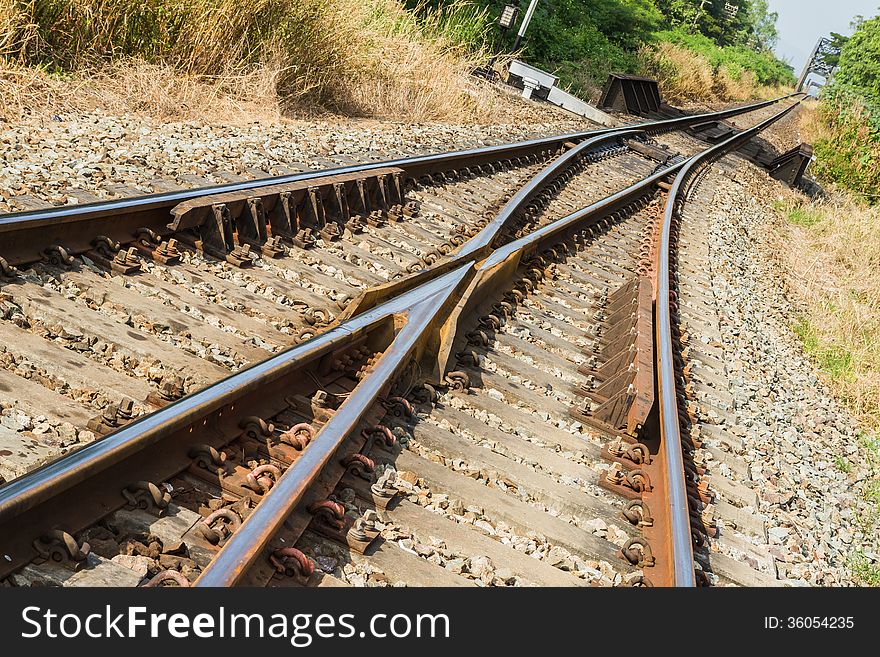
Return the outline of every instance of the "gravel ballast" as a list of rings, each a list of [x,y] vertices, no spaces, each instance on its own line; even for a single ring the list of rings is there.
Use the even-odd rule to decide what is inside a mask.
[[[512,116],[513,124],[495,125],[413,124],[348,119],[219,125],[196,121],[165,123],[147,117],[110,115],[100,112],[36,118],[23,124],[0,124],[0,212],[15,212],[39,205],[66,205],[81,202],[80,189],[100,199],[165,191],[153,183],[158,180],[184,188],[229,182],[230,174],[246,179],[281,175],[292,171],[327,168],[359,161],[377,160],[490,145],[595,128],[594,124],[557,109],[536,114],[530,103],[521,116]],[[120,184],[132,189],[124,190],[113,189]]]
[[[706,437],[704,445],[728,451],[743,467],[737,468],[704,453],[711,478],[722,478],[754,492],[755,504],[739,507],[763,520],[764,536],[747,536],[719,519],[720,537],[709,548],[741,562],[750,561],[747,552],[724,540],[728,535],[766,555],[772,567],[760,571],[790,585],[856,585],[851,563],[858,554],[877,562],[880,549],[866,490],[875,476],[863,455],[857,422],[824,384],[792,328],[798,309],[788,292],[789,277],[776,250],[782,246],[773,237],[774,200],[783,193],[783,186],[749,163],[729,157],[705,176],[700,193],[712,193],[706,211],[684,217],[683,230],[696,221],[708,250],[708,260],[692,263],[711,299],[714,316],[707,318],[719,337],[694,336],[721,353],[722,383],[712,382],[731,403],[726,411],[704,407],[696,411],[699,421],[719,427],[735,439],[723,446]],[[341,119],[220,125],[199,121],[168,123],[142,116],[114,116],[100,111],[36,117],[19,124],[0,123],[0,213],[100,199],[157,192],[174,185],[184,188],[374,160],[482,146],[594,128],[594,124],[550,110],[544,115],[531,108],[505,125],[412,124]],[[24,426],[52,429],[44,417],[29,417],[13,408],[2,408],[2,427],[17,432]],[[776,146],[795,146],[788,124],[768,139]],[[70,443],[90,441],[93,435],[64,428]],[[480,566],[488,581],[512,579]],[[390,525],[395,541],[414,538]],[[847,472],[837,466],[841,459],[853,465]],[[419,486],[413,485],[414,501],[419,503]]]
[[[703,233],[708,249],[707,263],[697,267],[714,301],[715,317],[703,317],[716,323],[720,340],[694,331],[695,339],[719,351],[724,367],[722,393],[731,403],[726,411],[718,409],[721,395],[708,396],[709,405],[698,405],[698,426],[713,425],[734,438],[725,446],[707,438],[706,445],[735,452],[747,468],[740,472],[708,459],[711,473],[743,485],[756,493],[757,505],[744,510],[765,517],[766,539],[747,539],[772,557],[778,578],[786,584],[832,586],[858,583],[851,572],[853,560],[862,554],[877,554],[877,530],[869,525],[872,514],[866,491],[872,477],[868,458],[862,453],[857,422],[843,405],[835,399],[807,357],[792,327],[798,310],[786,292],[786,272],[779,269],[777,248],[786,246],[773,239],[773,200],[782,197],[784,187],[750,164],[726,158],[731,171],[726,175],[715,166],[700,184],[697,194],[713,194],[707,213],[686,212],[682,228],[685,241],[690,233]],[[723,536],[735,533],[721,525],[720,540],[713,541],[711,549],[724,551]],[[838,466],[842,458],[853,465],[848,472]]]

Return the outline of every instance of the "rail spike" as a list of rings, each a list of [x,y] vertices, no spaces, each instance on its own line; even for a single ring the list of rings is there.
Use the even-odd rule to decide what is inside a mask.
[[[488,343],[494,331],[510,329],[514,312],[523,312],[516,304],[529,292],[543,286],[548,279],[558,279],[578,270],[579,263],[572,258],[571,266],[549,265],[547,261],[566,258],[567,250],[550,244],[566,239],[602,212],[611,214],[602,224],[606,229],[622,219],[625,214],[644,207],[644,199],[633,202],[638,190],[655,186],[648,178],[643,187],[633,186],[612,202],[592,204],[583,215],[576,212],[556,222],[543,225],[540,232],[527,235],[523,244],[504,244],[505,251],[498,248],[498,241],[481,244],[479,254],[468,254],[469,260],[450,258],[441,270],[427,271],[399,287],[382,276],[380,285],[364,291],[366,311],[360,306],[362,298],[359,292],[358,313],[323,332],[317,327],[325,325],[323,319],[310,314],[309,335],[317,337],[307,345],[279,350],[258,365],[233,372],[220,383],[211,385],[177,404],[159,408],[149,419],[128,426],[110,439],[87,445],[71,457],[64,457],[51,466],[53,481],[61,482],[62,495],[54,491],[41,491],[30,498],[18,493],[37,480],[33,475],[24,485],[4,486],[0,494],[3,499],[3,530],[12,530],[19,509],[27,508],[23,501],[34,501],[39,494],[44,496],[37,501],[44,509],[83,498],[89,487],[82,484],[84,471],[99,471],[111,481],[110,491],[117,505],[123,504],[118,493],[125,486],[122,496],[131,506],[151,505],[164,509],[170,504],[170,491],[144,480],[129,484],[134,477],[125,476],[122,469],[111,468],[107,455],[147,469],[131,456],[133,448],[143,444],[158,452],[167,447],[167,455],[173,458],[196,442],[189,454],[195,464],[178,458],[181,469],[201,467],[222,477],[232,473],[230,479],[216,483],[214,497],[218,500],[239,496],[238,487],[245,478],[251,487],[280,502],[280,507],[263,502],[238,513],[230,506],[219,508],[208,505],[212,512],[198,523],[197,529],[210,543],[223,546],[203,568],[204,585],[233,584],[242,581],[242,564],[257,563],[257,557],[266,555],[270,543],[291,528],[287,520],[301,514],[296,505],[313,501],[307,508],[314,516],[315,524],[341,530],[356,542],[368,541],[377,528],[375,511],[357,518],[351,502],[342,504],[332,498],[313,502],[334,490],[331,479],[343,471],[340,464],[357,476],[371,475],[375,464],[366,454],[370,447],[396,447],[397,439],[404,445],[411,438],[394,432],[405,422],[395,423],[395,429],[376,427],[362,435],[357,430],[381,417],[379,405],[393,388],[392,378],[398,375],[409,359],[416,358],[423,364],[435,356],[434,347],[456,331],[458,323],[447,333],[452,312],[458,312],[455,318],[470,321],[481,315],[485,318],[474,338],[474,343]],[[175,225],[156,231],[155,221],[144,217],[127,219],[129,228],[153,221],[148,247],[155,253],[160,235],[174,235],[207,253],[212,246],[217,246],[217,257],[232,263],[270,268],[271,264],[252,257],[266,245],[274,247],[267,236],[281,235],[281,215],[285,215],[289,230],[284,239],[306,229],[325,239],[333,238],[345,224],[352,231],[379,212],[394,220],[403,220],[408,203],[400,196],[400,189],[407,189],[407,180],[387,173],[375,175],[377,188],[363,198],[363,207],[358,205],[352,180],[326,180],[334,175],[310,174],[285,178],[283,191],[266,180],[258,194],[248,185],[223,186],[223,190],[237,189],[244,197],[224,196],[226,192],[204,195],[187,210],[178,206],[173,213]],[[282,475],[282,468],[270,462],[281,454],[289,456],[292,451],[277,445],[261,445],[245,444],[234,425],[250,403],[255,408],[276,409],[270,417],[279,417],[284,426],[307,419],[322,432],[315,438],[316,429],[291,429],[292,439],[311,451],[305,459],[290,458],[286,466],[292,476]],[[79,545],[70,534],[54,528],[51,533],[34,541],[34,549],[46,559],[84,562],[89,556],[89,544]],[[476,171],[484,172],[486,167],[475,168],[426,156],[414,159],[403,165],[413,177],[421,172],[449,170],[447,174],[435,174],[434,182],[445,184],[470,177]],[[349,373],[351,363],[343,363],[342,369],[333,370],[322,357],[335,354],[338,347],[358,339],[374,348],[376,356],[353,376]],[[649,467],[626,470],[618,468],[611,477],[637,497],[652,492],[652,476],[659,487],[661,480]],[[585,354],[585,360],[597,355],[616,356],[610,347],[620,347],[620,352],[629,357],[632,331],[624,330],[619,337],[609,331],[591,333],[592,326],[582,326],[583,333],[603,347]],[[311,574],[314,564],[293,547],[271,550],[270,561],[278,571],[291,571],[300,576]],[[646,567],[654,564],[654,551],[661,553],[656,543],[645,538],[629,540],[620,551],[630,563]],[[487,169],[503,170],[540,162],[532,155],[523,155],[522,151],[535,148],[531,145],[505,151],[502,146],[491,155],[500,161]],[[452,389],[467,390],[470,385],[469,371],[449,371],[445,359],[438,368],[425,376],[426,381],[444,382]],[[74,265],[72,254],[86,253],[82,240],[68,242],[65,246],[54,244],[43,250],[45,244],[34,250],[38,257],[45,250],[44,259],[56,258],[62,265]],[[249,436],[260,440],[269,437],[273,443],[282,438],[274,435],[275,427],[262,417],[250,416],[240,428]],[[374,481],[371,476],[365,478],[370,484],[354,481],[358,503],[365,502],[371,490],[379,496],[394,488],[390,477]],[[413,407],[405,397],[411,391],[408,383],[398,397],[386,397],[388,415],[411,419]],[[254,245],[243,240],[242,208],[248,207],[258,230],[267,229],[266,240],[261,235]],[[646,527],[653,518],[643,499],[627,507],[625,516],[631,522]],[[625,320],[632,317],[632,308],[625,303],[616,308],[612,299],[605,299],[608,303],[600,319],[618,318],[629,330]],[[649,452],[637,445],[628,447],[617,445],[621,454],[629,454],[635,465],[654,466]],[[188,585],[188,580],[178,571],[159,572],[147,585],[170,583]],[[696,509],[700,496],[698,471],[687,464],[681,470],[689,472],[688,491]],[[437,235],[436,252],[425,254],[429,258],[441,258],[458,245],[454,242],[442,243],[443,237]],[[259,399],[271,389],[275,397],[286,395],[304,400],[283,410],[278,399]],[[640,386],[632,381],[623,381],[618,388],[622,393],[620,401],[629,402]],[[564,157],[565,151],[558,143],[548,140],[542,158]],[[491,295],[512,285],[520,291],[519,300],[514,295],[502,301]],[[482,299],[462,298],[462,291],[477,289],[474,276],[479,276],[480,292],[488,292]],[[216,420],[218,409],[230,407],[241,408],[233,419]],[[317,306],[333,301],[333,294],[320,291],[321,285],[316,283],[310,298],[325,297]],[[624,372],[642,372],[641,363],[624,359]],[[285,329],[292,330],[291,340],[301,328],[288,317],[280,322]],[[152,211],[161,216],[167,213],[161,197],[157,196]],[[609,381],[599,372],[592,375],[598,386],[589,392],[600,394],[601,384]],[[118,247],[109,240],[102,240],[92,246],[107,251]],[[461,345],[443,345],[445,355],[462,353]],[[317,245],[335,255],[341,250],[322,241]],[[520,264],[519,256],[537,252],[544,253]],[[567,173],[550,185],[557,189],[569,177]],[[242,532],[242,515],[247,515],[247,524],[254,531]],[[405,473],[397,484],[404,490],[410,479]],[[553,194],[539,192],[534,198],[545,202]],[[330,263],[331,258],[311,257],[303,260]],[[615,148],[605,148],[598,154],[603,157],[614,154]],[[166,196],[192,199],[196,197],[186,192]],[[183,557],[178,555],[169,561],[182,568]],[[362,451],[343,460],[338,452]],[[434,390],[424,388],[428,401],[436,397]],[[526,312],[539,315],[537,301]],[[450,185],[447,194],[457,194],[459,185]],[[631,230],[625,225],[620,232],[629,239]],[[315,389],[315,383],[320,390],[312,400],[307,395]],[[664,442],[677,448],[681,440],[669,440]],[[127,250],[118,265],[126,264],[129,254]],[[332,187],[338,207],[333,205],[333,197],[327,193]],[[24,539],[24,547],[28,546],[32,537],[29,533]],[[254,497],[246,493],[240,500],[253,501]],[[226,268],[225,264],[208,262],[210,266]],[[202,382],[193,376],[192,389]],[[203,261],[197,255],[192,262],[201,265]],[[381,295],[390,288],[392,293],[384,299]],[[657,294],[659,316],[659,305],[665,295]],[[321,487],[312,487],[320,475]],[[550,332],[543,326],[555,323],[541,322],[543,331]],[[297,337],[306,339],[307,334],[301,332]],[[52,527],[51,522],[35,526]],[[401,296],[399,291],[412,283]],[[593,235],[602,232],[594,226]],[[115,232],[108,230],[105,234],[117,236]],[[261,570],[267,570],[264,557]],[[609,209],[622,206],[626,211]],[[91,210],[99,214],[98,204]],[[13,262],[21,261],[17,252]],[[116,421],[118,412],[110,413]],[[301,191],[302,198],[293,198]],[[617,337],[625,344],[614,342]],[[297,286],[285,286],[285,291]],[[460,326],[470,326],[463,320]],[[655,500],[649,494],[644,499]]]
[[[50,561],[76,569],[83,567],[90,552],[90,545],[85,542],[80,545],[72,535],[60,529],[53,529],[33,542],[33,546],[42,561]]]
[[[282,547],[274,549],[269,556],[269,561],[278,573],[302,581],[308,580],[315,571],[315,565],[311,558],[295,547]]]
[[[213,545],[221,545],[241,526],[242,518],[232,508],[222,508],[216,510],[206,517],[196,523],[196,529],[207,541]]]
[[[138,481],[131,485],[121,491],[122,495],[126,500],[128,508],[132,509],[137,508],[149,511],[157,515],[161,515],[165,513],[172,499],[168,488],[158,486],[152,482],[144,481]]]
[[[76,261],[74,257],[70,255],[65,247],[56,244],[49,247],[44,251],[44,260],[51,266],[67,269],[72,268]]]
[[[9,264],[6,258],[0,257],[0,278],[9,280],[17,278],[20,274],[19,270],[15,267]]]

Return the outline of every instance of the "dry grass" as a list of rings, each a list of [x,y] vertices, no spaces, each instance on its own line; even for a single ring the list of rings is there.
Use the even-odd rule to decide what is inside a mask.
[[[350,104],[326,106],[279,93],[277,84],[284,72],[273,66],[255,66],[250,70],[218,76],[205,76],[183,73],[167,65],[153,64],[135,59],[113,62],[101,67],[63,76],[51,75],[37,69],[0,63],[0,95],[5,100],[0,109],[0,121],[16,121],[32,115],[50,115],[74,111],[86,112],[98,109],[115,114],[137,114],[164,120],[182,120],[199,119],[211,122],[239,123],[257,120],[279,120],[285,117],[310,117],[328,113],[412,122],[509,123],[508,104],[488,88],[463,74],[432,81],[412,78],[389,80],[365,78],[348,89]]]
[[[832,194],[823,201],[811,204],[795,200],[787,201],[780,209],[789,225],[791,244],[787,245],[788,265],[795,282],[794,289],[803,302],[803,316],[795,327],[809,355],[826,375],[832,388],[855,411],[863,425],[874,431],[880,430],[880,295],[880,209],[862,204],[843,194]]]
[[[818,368],[830,389],[849,407],[860,422],[858,466],[869,474],[857,485],[866,503],[856,519],[867,536],[876,536],[880,522],[880,338],[880,230],[880,206],[867,204],[877,200],[856,187],[858,195],[837,187],[826,179],[827,194],[812,204],[798,194],[790,193],[785,202],[776,204],[782,222],[779,249],[790,277],[789,288],[799,306],[800,314],[793,326],[803,345],[805,352]],[[818,160],[813,167],[828,175],[835,167],[848,168],[852,152],[838,153],[843,144],[864,138],[860,145],[870,148],[867,135],[855,135],[829,123],[825,110],[818,101],[804,101],[798,113],[798,129],[801,139],[815,144]],[[859,585],[880,586],[880,567],[868,560],[860,550],[849,557],[853,577]],[[836,466],[848,473],[849,461],[843,459]]]
[[[794,196],[779,206],[786,228],[782,233],[783,244],[780,249],[791,277],[789,287],[800,304],[802,313],[793,326],[803,345],[805,352],[816,365],[831,389],[854,413],[863,429],[859,434],[858,467],[868,474],[857,486],[865,502],[856,519],[865,535],[876,537],[880,521],[880,339],[880,232],[876,229],[880,218],[880,209],[860,203],[847,193],[832,193],[821,202],[810,204]],[[849,559],[854,579],[861,585],[880,586],[880,568],[866,559],[862,552],[856,550]],[[847,459],[839,457],[837,467],[846,473],[851,466]]]
[[[801,113],[799,128],[805,140],[813,144],[816,161],[812,168],[813,172],[825,185],[847,190],[872,204],[880,203],[880,123],[877,117],[880,111],[877,107],[870,110],[860,98],[853,96],[835,98],[833,93],[825,92],[821,101],[809,101]]]
[[[0,56],[5,56],[11,53],[23,52],[36,37],[36,26],[27,12],[16,0],[0,0]]]
[[[819,112],[819,103],[817,100],[808,98],[802,102],[798,111],[798,128],[804,141],[812,144],[821,139],[827,137],[827,130],[822,121]]]
[[[754,75],[747,71],[740,72],[738,76],[734,76],[723,67],[714,68],[707,59],[690,49],[668,42],[662,42],[653,46],[645,46],[638,52],[644,74],[656,78],[667,103],[680,104],[697,101],[707,103],[741,101],[759,98],[769,98],[781,95],[783,88],[758,84]]]
[[[310,113],[316,110],[388,119],[466,121],[495,121],[502,112],[490,94],[473,89],[467,71],[485,56],[479,45],[486,18],[459,2],[450,3],[447,9],[419,21],[396,0],[0,0],[0,87],[7,102],[0,112],[10,118],[42,110],[47,106],[68,109],[103,107],[117,111],[141,111],[165,118],[254,113],[265,115]]]
[[[279,120],[282,115],[279,99],[275,89],[276,81],[272,71],[264,67],[256,68],[250,73],[210,78],[183,74],[169,67],[136,60],[112,63],[94,71],[64,77],[52,76],[31,68],[0,65],[0,94],[6,101],[0,109],[0,120],[15,121],[31,115],[45,116],[70,112],[87,112],[98,109],[115,114],[145,115],[165,121],[200,119],[230,123],[242,123],[257,120]]]
[[[645,46],[641,49],[640,56],[645,74],[656,78],[665,97],[669,102],[678,103],[694,100],[715,100],[706,97],[711,91],[713,80],[712,69],[708,62],[685,48],[664,42],[654,48]]]

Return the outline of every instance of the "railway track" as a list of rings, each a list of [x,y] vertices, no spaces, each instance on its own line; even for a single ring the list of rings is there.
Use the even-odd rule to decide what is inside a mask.
[[[716,575],[695,575],[692,542],[704,547],[714,531],[705,524],[710,495],[679,422],[686,417],[680,331],[668,304],[677,282],[670,272],[677,212],[692,179],[712,160],[739,147],[786,113],[769,102],[723,112],[476,150],[94,205],[2,216],[4,285],[0,293],[6,346],[0,371],[0,400],[14,406],[3,426],[3,486],[0,490],[0,574],[12,585],[237,585],[431,584],[690,585]],[[709,149],[685,129],[747,112],[769,117]],[[78,443],[87,443],[58,460],[51,458]]]

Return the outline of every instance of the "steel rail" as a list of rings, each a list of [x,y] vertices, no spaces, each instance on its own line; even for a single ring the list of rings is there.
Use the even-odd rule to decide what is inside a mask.
[[[612,143],[624,138],[644,136],[646,131],[625,129],[613,131],[585,140],[557,157],[536,174],[509,199],[494,218],[478,233],[469,239],[452,253],[431,265],[402,278],[366,290],[351,302],[338,318],[340,322],[372,307],[386,299],[413,289],[433,278],[459,266],[468,260],[480,260],[490,255],[504,229],[508,228],[525,206],[549,184],[566,171],[567,167],[577,162],[580,158],[588,155],[591,150],[608,143]]]
[[[126,459],[133,460],[141,451],[186,428],[234,403],[244,390],[254,391],[277,380],[292,367],[317,358],[393,314],[410,313],[425,296],[436,299],[438,294],[449,294],[463,281],[448,271],[438,273],[414,290],[391,298],[374,308],[359,314],[313,339],[252,366],[158,411],[135,421],[102,439],[9,483],[0,488],[0,527],[12,528],[23,513],[39,505],[49,505],[61,495]],[[683,165],[679,164],[654,174],[636,184],[517,241],[514,249],[548,239],[564,228],[591,217],[612,212],[612,208],[647,190],[659,180]],[[464,264],[463,259],[456,262],[462,266],[455,270],[463,277],[473,267],[474,259]],[[331,452],[325,452],[323,461],[316,448],[312,458],[325,463]],[[616,138],[626,130],[605,131],[607,138]],[[503,251],[510,256],[511,247]],[[279,500],[277,493],[272,499]]]
[[[415,288],[439,273],[448,271],[458,266],[466,259],[488,257],[493,247],[498,248],[497,239],[501,232],[521,209],[536,195],[542,186],[561,173],[565,166],[602,144],[628,137],[638,137],[685,123],[690,124],[692,119],[704,120],[709,116],[719,119],[742,113],[742,107],[707,114],[596,131],[588,138],[559,156],[532,178],[509,200],[492,221],[451,255],[424,269],[402,279],[396,280],[366,291],[352,301],[338,319],[342,321],[372,307],[377,303],[389,297]],[[613,202],[637,190],[643,180],[626,189],[596,203]],[[748,106],[752,111],[800,94],[791,94]],[[681,164],[673,166],[664,172],[649,177],[653,183],[679,168]],[[595,203],[587,207],[594,208]]]
[[[421,333],[438,324],[437,312],[442,305],[429,294],[421,294],[418,287],[408,293],[426,299],[413,310],[417,316],[417,321],[410,320],[405,338],[402,331],[391,348],[383,357],[392,359],[382,371],[372,372],[352,393],[319,434],[312,447],[309,461],[300,459],[289,468],[236,533],[231,536],[215,558],[204,570],[195,585],[201,587],[226,587],[241,583],[249,566],[255,562],[302,498],[310,484],[345,438],[356,429],[358,421],[378,397],[380,386],[386,382],[387,371],[397,368],[422,338]],[[591,219],[599,219],[640,197],[653,188],[657,182],[693,162],[693,158],[653,174],[634,184],[492,252],[490,256],[478,263],[461,264],[454,272],[463,272],[476,265],[472,281],[465,296],[478,296],[474,291],[480,284],[480,277],[500,268],[507,262],[515,260],[519,262],[550,241],[557,243]],[[455,309],[462,314],[469,299],[462,298]],[[324,453],[317,453],[319,439]]]
[[[524,207],[530,201],[549,183],[564,171],[568,165],[574,163],[593,149],[606,143],[615,141],[628,137],[639,137],[647,134],[644,130],[620,129],[587,139],[562,154],[531,179],[506,203],[498,213],[480,232],[465,243],[455,255],[459,259],[466,257],[473,257],[483,249],[487,249],[494,245],[500,233]]]
[[[195,428],[223,434],[219,429],[222,421],[237,428],[239,417],[253,416],[254,410],[244,400],[265,396],[265,388],[289,380],[291,374],[395,319],[406,315],[426,297],[452,293],[456,287],[456,280],[470,269],[466,267],[433,280],[413,292],[399,296],[328,331],[130,423],[109,435],[0,487],[0,536],[8,537],[0,541],[0,577],[27,562],[32,540],[50,528],[23,521],[27,512],[39,509],[41,515],[53,516],[62,507],[70,511],[59,519],[66,530],[79,532],[85,519],[101,518],[126,504],[119,491],[141,479],[164,481],[184,468],[149,462],[150,458],[167,459],[169,454],[187,464],[189,448],[207,441],[194,432]],[[75,506],[63,502],[65,495]],[[312,452],[311,445],[304,452]]]
[[[399,367],[405,357],[423,337],[423,333],[440,321],[437,315],[443,304],[436,302],[437,292],[423,291],[425,285],[434,285],[457,273],[473,272],[467,292],[459,302],[459,313],[481,277],[514,260],[520,261],[549,241],[559,242],[572,231],[582,227],[591,220],[599,220],[652,189],[657,182],[685,164],[679,163],[673,167],[654,174],[605,199],[594,203],[557,221],[492,252],[489,257],[479,262],[472,258],[441,278],[410,291],[404,296],[425,299],[410,310],[416,317],[415,322],[411,315],[406,327],[406,336],[402,330],[381,362],[390,357],[389,364],[381,371],[374,371],[352,392],[337,412],[322,429],[301,458],[294,462],[201,574],[195,585],[201,587],[225,587],[240,584],[249,566],[255,562],[302,498],[311,483],[345,438],[356,430],[358,421],[378,398],[380,386],[387,381],[387,371]],[[460,286],[465,280],[463,275],[454,282]]]
[[[191,411],[210,412],[222,405],[224,392],[246,385],[270,383],[263,375],[294,360],[305,361],[343,336],[348,335],[393,312],[399,312],[401,299],[408,300],[399,293],[391,295],[384,305],[356,314],[357,321],[346,321],[314,338],[234,374],[217,383],[185,397],[162,409],[130,423],[102,439],[12,481],[0,487],[0,524],[14,507],[9,501],[22,495],[33,495],[37,489],[31,480],[38,474],[54,487],[61,485],[57,478],[69,471],[68,462],[80,473],[82,466],[119,450],[123,457],[143,439],[142,432],[149,432],[159,427],[171,430],[187,422]],[[533,178],[500,212],[501,222],[493,221],[487,236],[481,232],[474,239],[484,236],[489,241],[539,189],[540,185],[572,160],[574,156],[589,148],[634,131],[617,131],[611,134],[589,140],[559,158]],[[469,262],[475,261],[474,250],[450,259],[446,269],[451,270],[466,264],[464,255],[470,255]],[[666,174],[656,174],[608,198],[616,199],[629,190],[651,184]],[[433,268],[425,271],[431,277],[421,279],[412,288],[423,287],[426,283],[444,273]],[[606,206],[601,200],[588,207],[595,209]],[[221,400],[217,405],[204,406],[211,399]],[[179,416],[180,422],[167,424],[166,420]],[[397,303],[387,306],[395,298]],[[43,501],[38,496],[34,501]]]
[[[772,117],[690,158],[679,171],[670,188],[665,209],[658,248],[656,272],[657,276],[655,330],[661,447],[666,467],[666,497],[664,501],[671,528],[671,550],[673,585],[687,587],[696,586],[692,541],[677,402],[676,380],[670,309],[670,240],[674,218],[681,201],[681,196],[696,173],[709,164],[724,155],[735,150],[798,106],[798,101]]]
[[[429,290],[418,289],[406,297],[417,301],[405,309],[406,323],[381,357],[370,374],[361,381],[321,430],[316,438],[303,453],[283,474],[265,497],[202,572],[197,582],[197,586],[228,586],[238,581],[261,553],[264,547],[284,523],[290,513],[345,439],[355,431],[370,408],[405,363],[443,308],[473,268],[472,262],[428,284]]]
[[[786,96],[733,108],[690,116],[632,124],[625,126],[572,133],[493,146],[427,155],[405,157],[386,161],[340,167],[240,182],[77,205],[4,214],[0,216],[0,233],[113,217],[123,213],[141,213],[148,214],[163,210],[170,211],[176,204],[204,196],[246,190],[258,190],[262,187],[318,179],[327,176],[369,171],[386,167],[399,167],[414,177],[461,166],[474,160],[495,161],[517,157],[541,148],[557,148],[568,142],[599,136],[625,129],[640,129],[651,133],[712,120],[720,120],[759,109],[792,96]]]
[[[543,184],[559,175],[572,161],[592,148],[631,134],[644,134],[637,131],[614,131],[608,134],[589,139],[559,157],[530,180],[499,213],[498,219],[475,237],[481,237],[487,242],[479,249],[469,251],[470,257],[458,256],[423,272],[407,285],[394,285],[368,308],[361,307],[356,315],[347,317],[319,336],[267,359],[129,424],[101,439],[24,475],[0,487],[0,528],[17,516],[42,504],[46,504],[100,473],[129,459],[167,437],[233,404],[242,393],[256,387],[270,385],[293,366],[307,363],[391,313],[400,312],[400,303],[410,303],[408,293],[417,288],[421,295],[432,289],[430,282],[489,253],[489,245],[498,233],[541,188]],[[653,182],[658,176],[651,176],[648,182]],[[396,283],[407,283],[408,278]]]

